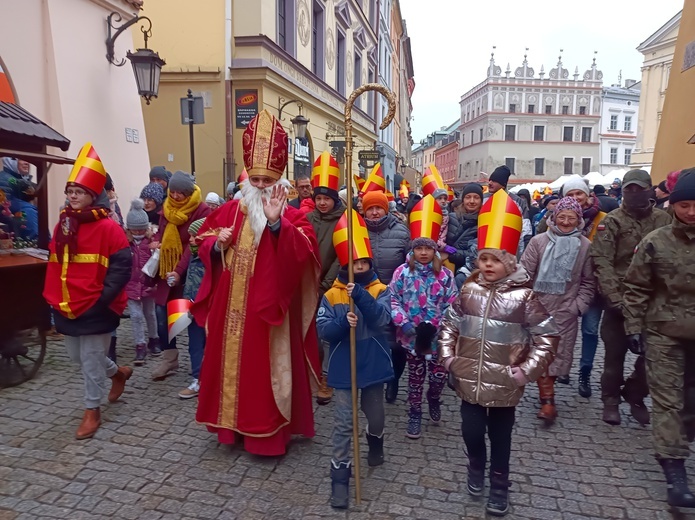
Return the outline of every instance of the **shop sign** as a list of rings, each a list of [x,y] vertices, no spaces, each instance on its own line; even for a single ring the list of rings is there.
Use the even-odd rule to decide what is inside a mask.
[[[246,128],[250,122],[258,113],[258,90],[239,89],[235,91],[236,126],[236,128]]]
[[[306,138],[299,138],[295,138],[294,155],[294,159],[295,163],[306,164],[310,164],[310,151],[308,141]]]

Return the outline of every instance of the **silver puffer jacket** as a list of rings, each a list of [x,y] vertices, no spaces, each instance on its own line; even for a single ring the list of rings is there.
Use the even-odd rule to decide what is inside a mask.
[[[449,367],[450,376],[460,399],[487,407],[509,407],[517,405],[523,393],[523,386],[518,386],[511,373],[511,367],[519,366],[530,383],[544,374],[554,357],[559,341],[558,331],[551,317],[530,288],[530,278],[521,265],[518,270],[509,277],[494,283],[487,283],[479,272],[475,271],[462,287],[458,298],[448,309],[441,324],[439,338],[439,358],[443,364],[449,358],[454,358]]]

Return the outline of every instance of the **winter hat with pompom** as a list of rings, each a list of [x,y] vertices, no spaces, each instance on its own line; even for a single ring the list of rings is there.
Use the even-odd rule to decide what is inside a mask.
[[[148,229],[150,224],[148,215],[144,210],[144,201],[138,198],[133,200],[131,203],[131,207],[126,217],[126,228],[130,230],[144,230]]]

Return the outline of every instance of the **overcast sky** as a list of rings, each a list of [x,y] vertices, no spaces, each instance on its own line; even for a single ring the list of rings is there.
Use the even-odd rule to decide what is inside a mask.
[[[585,0],[581,2],[559,2],[555,0],[400,0],[402,13],[411,41],[416,86],[413,96],[413,138],[416,144],[428,134],[452,123],[459,117],[459,102],[461,95],[485,79],[492,47],[496,45],[495,60],[504,73],[509,62],[512,71],[521,64],[527,46],[529,65],[534,68],[537,76],[542,64],[547,72],[556,65],[560,49],[564,49],[562,62],[572,78],[576,65],[582,75],[589,67],[597,50],[597,65],[604,75],[604,85],[616,84],[621,69],[623,79],[640,80],[643,57],[635,48],[675,15],[683,7],[683,0],[634,0],[627,2],[612,0]]]

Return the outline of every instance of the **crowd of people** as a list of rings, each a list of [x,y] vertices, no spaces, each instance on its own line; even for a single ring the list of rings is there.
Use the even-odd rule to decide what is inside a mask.
[[[488,513],[501,516],[509,512],[509,466],[516,407],[526,386],[537,383],[541,423],[550,427],[556,419],[555,384],[570,384],[575,342],[582,329],[577,391],[583,398],[592,395],[591,376],[600,333],[605,347],[605,363],[600,383],[604,422],[619,426],[623,400],[639,424],[653,423],[655,451],[669,484],[668,503],[695,508],[695,496],[689,491],[684,462],[695,434],[695,375],[691,358],[695,269],[688,256],[695,239],[695,169],[678,172],[654,189],[648,172],[631,169],[614,192],[620,205],[608,204],[603,190],[575,179],[541,200],[507,190],[512,171],[502,165],[492,173],[486,186],[470,183],[452,200],[433,167],[424,174],[422,193],[408,193],[390,202],[382,183],[368,181],[354,200],[355,214],[347,219],[347,190],[339,185],[340,166],[328,152],[318,156],[310,179],[297,179],[298,198],[288,202],[289,183],[283,176],[287,159],[287,136],[278,121],[264,109],[248,126],[242,142],[246,177],[228,187],[226,202],[212,192],[204,198],[192,175],[157,167],[123,219],[112,182],[92,145],[82,148],[65,188],[66,201],[51,241],[45,294],[71,359],[82,367],[85,413],[76,438],[91,438],[101,425],[100,408],[108,377],[112,381],[107,400],[117,401],[134,371],[118,364],[116,330],[127,307],[133,332],[135,367],[156,359],[150,378],[158,382],[180,369],[176,338],[168,338],[167,302],[180,299],[192,301],[188,338],[191,384],[178,394],[183,399],[198,397],[196,419],[224,443],[241,443],[251,454],[283,455],[292,435],[314,436],[312,401],[332,406],[331,506],[348,508],[351,471],[352,412],[349,350],[354,330],[361,409],[367,418],[368,465],[384,464],[385,403],[398,404],[399,384],[407,368],[407,439],[421,438],[424,394],[429,422],[441,421],[441,394],[449,384],[461,400],[461,430],[468,457],[468,491],[477,497],[483,493],[490,440]],[[633,373],[623,378],[626,353],[637,353]],[[652,414],[643,401],[651,392]],[[347,243],[349,221],[354,241]],[[349,247],[354,261],[349,273]]]

